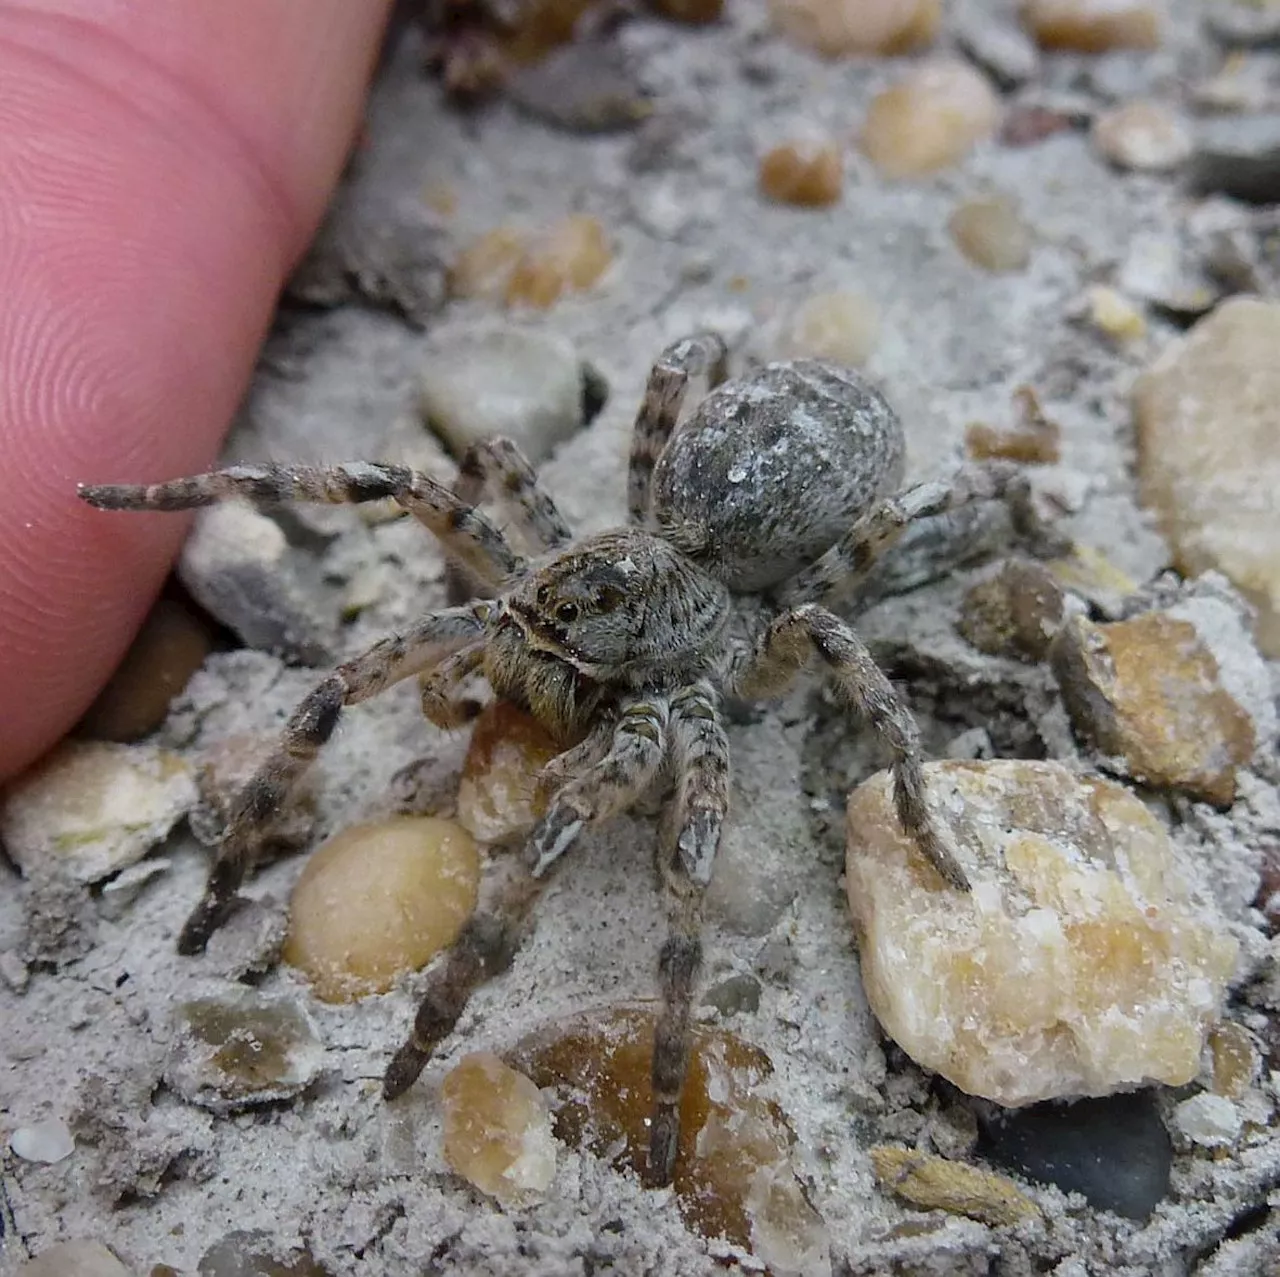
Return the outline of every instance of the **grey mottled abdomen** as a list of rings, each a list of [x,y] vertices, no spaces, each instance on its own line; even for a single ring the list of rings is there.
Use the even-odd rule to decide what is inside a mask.
[[[672,438],[654,471],[652,512],[661,527],[696,525],[706,540],[696,557],[737,592],[756,592],[775,586],[822,554],[879,498],[896,490],[902,479],[904,444],[901,422],[881,394],[854,370],[817,361],[802,360],[768,365],[749,377],[730,381],[710,393]]]

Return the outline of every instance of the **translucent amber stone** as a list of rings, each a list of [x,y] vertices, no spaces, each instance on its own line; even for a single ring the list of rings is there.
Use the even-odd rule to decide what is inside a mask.
[[[458,793],[457,820],[481,843],[496,843],[529,830],[546,809],[547,790],[538,781],[538,771],[562,751],[551,736],[531,716],[507,702],[495,701],[486,706],[476,721],[464,763]]]
[[[613,253],[603,228],[596,218],[582,214],[574,214],[562,220],[529,244],[512,271],[506,285],[505,298],[508,305],[524,304],[543,309],[548,308],[566,292],[583,291],[596,283],[612,262]]]
[[[1026,0],[1022,7],[1023,22],[1040,45],[1047,49],[1099,54],[1114,49],[1153,49],[1159,44],[1160,20],[1156,5],[1125,0]]]
[[[897,55],[925,46],[935,38],[941,19],[941,0],[770,0],[770,10],[775,24],[789,40],[824,56],[837,57],[865,54]]]
[[[763,194],[776,202],[811,208],[829,206],[839,200],[842,186],[843,164],[839,149],[830,143],[796,141],[777,146],[762,156],[759,171],[759,186]]]
[[[470,834],[452,821],[428,817],[400,817],[350,827],[331,839],[310,858],[293,891],[284,960],[307,975],[316,996],[325,1001],[343,1002],[387,990],[401,973],[419,969],[453,941],[477,903],[480,869],[479,852]]]
[[[510,276],[525,252],[529,235],[514,227],[502,226],[481,235],[459,254],[449,272],[450,293],[457,298],[501,299],[505,294]]]

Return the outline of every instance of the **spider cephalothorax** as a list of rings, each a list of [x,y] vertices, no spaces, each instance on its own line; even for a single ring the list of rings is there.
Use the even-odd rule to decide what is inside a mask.
[[[669,1183],[676,1158],[679,1104],[688,1062],[692,997],[701,961],[701,907],[729,803],[729,759],[720,698],[776,696],[815,656],[845,699],[879,733],[892,753],[898,818],[942,877],[960,891],[968,880],[928,812],[915,723],[851,626],[824,605],[853,588],[914,519],[947,511],[976,498],[1011,497],[1015,518],[1030,519],[1024,483],[1009,465],[967,469],[953,483],[922,483],[895,496],[904,453],[901,424],[879,393],[854,371],[814,361],[779,362],[727,383],[721,339],[703,334],[670,346],[653,368],[634,432],[629,480],[629,526],[576,541],[516,447],[504,439],[478,444],[464,461],[454,491],[405,467],[361,462],[320,469],[245,465],[150,486],[97,486],[80,489],[84,500],[102,509],[179,510],[227,498],[353,502],[393,498],[437,535],[452,558],[489,596],[432,613],[334,669],[293,712],[277,748],[234,801],[204,897],[181,932],[180,951],[197,953],[227,917],[260,835],[336,725],[340,712],[409,676],[422,675],[424,713],[438,726],[455,727],[469,712],[460,687],[481,672],[497,695],[526,708],[565,745],[546,771],[552,797],[529,838],[521,869],[476,912],[428,986],[411,1033],[388,1067],[383,1092],[392,1099],[413,1083],[436,1046],[453,1029],[474,986],[512,962],[540,885],[585,827],[627,809],[663,776],[675,780],[658,856],[670,927],[658,959],[662,1006],[655,1032],[649,1180]],[[487,493],[505,501],[537,555],[524,558],[475,504]],[[705,375],[713,389],[677,429],[688,381]]]

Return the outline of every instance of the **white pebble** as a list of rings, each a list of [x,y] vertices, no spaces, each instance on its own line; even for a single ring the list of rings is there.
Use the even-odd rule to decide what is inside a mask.
[[[1236,1105],[1226,1098],[1209,1092],[1203,1092],[1179,1104],[1174,1111],[1173,1120],[1179,1132],[1194,1143],[1208,1147],[1229,1146],[1240,1135],[1242,1120]]]
[[[53,1164],[61,1161],[73,1154],[75,1147],[74,1140],[66,1124],[61,1119],[53,1118],[32,1125],[16,1128],[10,1138],[10,1148],[15,1155],[26,1161]]]

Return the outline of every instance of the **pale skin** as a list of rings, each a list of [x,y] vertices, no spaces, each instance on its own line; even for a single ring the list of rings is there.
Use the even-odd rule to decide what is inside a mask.
[[[495,883],[428,985],[412,1029],[387,1067],[383,1093],[392,1100],[412,1085],[440,1042],[452,1031],[474,986],[510,965],[529,926],[533,901],[584,832],[627,809],[663,779],[674,787],[659,833],[658,868],[668,932],[658,954],[659,1009],[652,1062],[653,1110],[646,1176],[654,1186],[671,1183],[678,1151],[678,1113],[689,1060],[692,1003],[702,959],[701,907],[730,803],[730,759],[720,711],[722,697],[773,698],[812,664],[828,677],[856,717],[875,731],[891,756],[897,817],[943,883],[967,892],[968,879],[928,804],[916,722],[853,629],[825,605],[853,588],[914,518],[947,513],[975,499],[1005,499],[1032,534],[1025,482],[1011,466],[964,468],[952,483],[932,482],[889,495],[902,455],[901,425],[876,391],[851,371],[807,361],[775,365],[714,390],[673,435],[691,378],[723,379],[727,359],[719,337],[700,333],[667,349],[653,368],[633,433],[626,526],[577,540],[513,443],[495,439],[473,449],[453,490],[402,466],[357,462],[320,469],[244,465],[153,485],[91,485],[80,490],[87,504],[106,510],[185,510],[234,496],[270,503],[394,500],[432,532],[484,595],[428,615],[333,670],[297,707],[269,758],[234,802],[204,897],[181,931],[179,950],[197,954],[228,915],[266,823],[287,803],[299,778],[333,732],[343,710],[410,676],[424,676],[423,710],[441,728],[466,720],[462,680],[481,671],[497,696],[523,707],[559,739],[565,750],[546,771],[552,795],[514,870]],[[473,500],[497,492],[534,548],[521,554]],[[746,466],[762,457],[760,439],[772,440],[775,471],[766,485],[746,481]],[[807,485],[804,511],[777,505],[798,483]],[[816,458],[835,459],[824,487],[809,483]],[[683,477],[689,464],[699,484],[695,497]],[[729,475],[720,491],[710,474]]]

